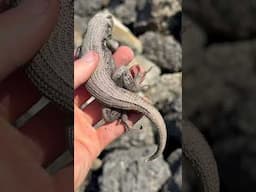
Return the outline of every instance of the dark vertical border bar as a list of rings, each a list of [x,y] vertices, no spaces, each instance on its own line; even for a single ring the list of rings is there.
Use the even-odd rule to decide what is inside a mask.
[[[222,0],[208,1],[183,0],[183,68],[184,72],[183,79],[183,116],[189,119],[199,129],[206,139],[212,150],[217,163],[220,183],[220,191],[230,192],[243,191],[251,191],[255,189],[256,175],[255,141],[256,135],[256,116],[255,110],[256,104],[255,95],[256,82],[255,67],[256,37],[255,16],[256,4],[250,0],[242,1],[220,1]],[[183,191],[197,191],[201,187],[201,183],[188,162],[184,160],[183,167]],[[183,135],[188,133],[183,129]]]
[[[74,45],[73,15],[73,0],[4,0],[0,2],[0,124],[0,192],[58,191],[69,192],[74,190],[73,181],[73,157],[68,148],[68,143],[66,132],[69,126],[73,126],[73,52]]]

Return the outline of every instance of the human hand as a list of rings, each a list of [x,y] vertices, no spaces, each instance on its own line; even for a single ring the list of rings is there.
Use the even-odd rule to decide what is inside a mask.
[[[83,103],[90,98],[90,94],[87,91],[83,85],[89,78],[93,72],[96,68],[99,61],[99,56],[94,52],[89,52],[82,58],[76,61],[74,67],[74,87],[75,91],[74,102],[74,185],[75,191],[78,189],[86,177],[93,162],[104,148],[110,143],[119,137],[124,133],[125,129],[123,124],[117,124],[117,121],[102,126],[97,129],[91,126],[103,118],[101,113],[102,108],[101,104],[96,101],[94,101],[88,106],[84,109],[80,108]],[[113,57],[117,66],[123,65],[127,65],[133,58],[133,53],[128,47],[122,46],[114,53]],[[130,114],[129,118],[134,124],[140,117],[140,115],[134,113]]]
[[[51,104],[45,108],[18,130],[12,125],[18,117],[29,109],[33,104],[39,100],[41,96],[37,90],[26,77],[21,66],[33,57],[33,56],[48,38],[57,20],[58,4],[58,0],[24,0],[17,8],[6,10],[4,4],[5,0],[0,0],[0,98],[0,192],[17,192],[15,191],[25,192],[36,191],[41,192],[65,191],[69,192],[73,190],[73,167],[69,167],[61,170],[54,175],[49,175],[44,168],[65,150],[65,128],[62,120],[66,116],[57,107]]]

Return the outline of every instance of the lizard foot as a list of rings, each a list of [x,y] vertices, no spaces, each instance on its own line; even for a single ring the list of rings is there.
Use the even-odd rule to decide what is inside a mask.
[[[122,114],[122,116],[120,120],[123,124],[124,122],[125,128],[126,133],[128,131],[134,130],[139,131],[143,130],[143,125],[140,125],[137,129],[137,127],[135,128],[132,122],[128,119],[128,115],[125,113],[126,114]]]
[[[130,130],[132,130],[133,127],[132,122],[128,119],[128,115],[126,114],[122,114],[121,118],[121,122],[124,123],[125,129],[126,132]]]
[[[144,72],[142,68],[137,65],[135,66],[133,66],[130,70],[128,67],[124,66],[122,66],[116,69],[112,76],[113,81],[120,87],[123,87],[133,92],[137,92],[141,91],[144,86],[141,85],[141,84],[144,79],[146,73]]]
[[[104,119],[106,123],[110,123],[121,118],[121,112],[115,109],[107,108],[103,108],[102,111],[103,119]]]

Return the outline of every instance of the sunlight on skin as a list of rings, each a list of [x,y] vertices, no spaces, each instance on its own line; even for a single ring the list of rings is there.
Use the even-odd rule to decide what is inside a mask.
[[[97,64],[98,58],[96,54],[89,53],[90,58],[93,54],[96,62],[93,63],[91,58],[87,60],[86,57],[87,55],[80,59],[75,61],[75,72],[74,76],[75,80],[75,84],[74,87],[76,87],[74,101],[75,104],[74,109],[75,116],[74,117],[75,128],[74,141],[75,148],[74,153],[74,186],[76,191],[82,183],[84,179],[88,173],[93,162],[104,148],[110,143],[119,137],[124,133],[125,129],[123,124],[117,124],[117,121],[100,127],[96,130],[92,125],[97,122],[101,119],[101,113],[102,106],[96,101],[92,102],[88,107],[82,110],[79,108],[81,104],[85,102],[90,96],[84,87],[79,86],[85,83],[88,79],[90,75],[86,74],[87,80],[82,70],[87,71],[94,71],[88,68],[88,66],[94,69]],[[116,52],[113,57],[117,66],[123,65],[127,65],[132,60],[134,56],[132,51],[127,47],[121,46]],[[137,114],[130,114],[129,118],[134,124],[141,116]],[[86,60],[92,62],[88,65],[85,64]]]

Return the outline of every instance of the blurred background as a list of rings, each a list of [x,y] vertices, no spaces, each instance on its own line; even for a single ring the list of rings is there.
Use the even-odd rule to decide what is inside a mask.
[[[183,114],[187,116],[201,131],[206,136],[208,141],[212,147],[217,161],[220,176],[221,186],[221,191],[229,192],[254,191],[256,179],[256,116],[255,110],[256,106],[256,29],[255,21],[256,15],[256,1],[250,0],[241,1],[237,0],[210,0],[206,1],[202,0],[184,0],[182,5],[183,13],[182,24],[183,74]],[[188,163],[183,163],[183,191],[201,191],[197,179],[193,171]]]
[[[75,36],[75,50],[81,43],[89,20],[97,13],[101,11],[107,11],[111,13],[115,16],[115,23],[113,31],[113,38],[121,43],[121,45],[127,45],[133,49],[136,55],[133,61],[130,65],[139,64],[146,69],[153,68],[147,75],[144,84],[149,86],[139,94],[147,96],[159,110],[163,116],[167,125],[168,131],[168,143],[163,156],[152,162],[144,163],[144,157],[151,154],[155,148],[157,143],[157,131],[145,117],[141,119],[136,126],[143,125],[143,131],[132,131],[127,133],[107,148],[94,163],[90,174],[87,178],[81,191],[93,192],[160,192],[181,191],[182,178],[181,163],[181,129],[182,107],[182,94],[181,85],[182,73],[181,28],[181,0],[75,0],[74,32]]]

